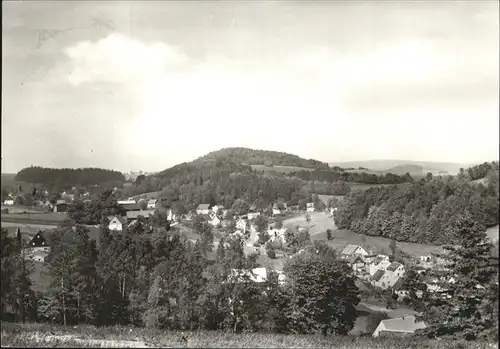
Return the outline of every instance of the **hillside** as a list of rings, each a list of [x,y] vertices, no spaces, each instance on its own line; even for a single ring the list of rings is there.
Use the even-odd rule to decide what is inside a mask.
[[[218,162],[233,162],[239,164],[275,166],[283,166],[300,167],[318,169],[329,169],[328,164],[314,159],[305,159],[293,154],[282,152],[264,150],[260,150],[238,147],[233,147],[229,148],[224,148],[217,151],[211,152],[195,160],[194,163],[203,162],[207,163],[207,162],[216,164]]]
[[[388,172],[395,174],[402,175],[400,174],[410,173],[411,176],[412,174],[412,177],[425,175],[424,169],[423,167],[419,165],[409,164],[405,164],[403,165],[398,165],[389,169],[385,170]]]
[[[83,186],[114,182],[124,182],[125,178],[123,174],[117,171],[97,168],[83,168],[75,169],[65,168],[59,169],[55,168],[33,167],[21,169],[15,177],[15,181],[19,182],[34,183],[46,185],[56,185],[60,187]]]
[[[395,167],[403,165],[403,166],[410,165],[420,166],[424,171],[434,173],[445,172],[453,175],[458,173],[460,168],[466,168],[471,166],[472,164],[457,163],[449,162],[434,162],[422,161],[381,159],[379,160],[353,161],[347,162],[332,162],[328,164],[331,166],[338,166],[344,168],[356,168],[363,167],[375,171],[389,172]],[[404,171],[403,174],[408,171]]]

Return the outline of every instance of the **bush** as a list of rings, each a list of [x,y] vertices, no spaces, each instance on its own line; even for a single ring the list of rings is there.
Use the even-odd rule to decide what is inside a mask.
[[[332,240],[332,233],[331,229],[327,229],[326,233],[327,235],[327,240]]]
[[[253,245],[253,246],[258,248],[262,246],[261,245],[257,240]]]
[[[266,247],[266,253],[269,258],[274,259],[276,258],[276,252],[274,248],[271,244],[267,244]]]

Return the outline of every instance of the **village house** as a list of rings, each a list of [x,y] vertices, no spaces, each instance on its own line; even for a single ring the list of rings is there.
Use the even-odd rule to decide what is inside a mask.
[[[212,213],[217,214],[219,210],[224,210],[224,206],[222,205],[215,205],[211,208],[212,212]]]
[[[170,207],[167,211],[167,220],[171,221],[175,221],[177,220],[177,216]]]
[[[147,208],[150,209],[156,209],[160,207],[160,200],[158,199],[149,199],[147,203]]]
[[[217,215],[212,213],[210,216],[209,223],[210,224],[215,227],[219,226],[221,224],[221,220]]]
[[[236,222],[236,228],[243,231],[245,233],[246,233],[247,227],[247,221],[243,219],[239,218]]]
[[[199,215],[208,215],[210,212],[210,208],[211,210],[210,204],[199,204],[196,210],[196,213]]]
[[[113,216],[109,216],[108,219],[109,220],[108,229],[111,231],[123,231],[124,226],[126,225],[126,221],[128,221],[123,217]]]
[[[249,211],[247,215],[249,220],[253,220],[254,219],[262,213],[255,211]]]
[[[9,197],[5,200],[4,201],[4,205],[9,206],[10,206],[14,205],[15,201],[9,194]]]
[[[56,213],[64,213],[68,211],[68,207],[69,205],[63,200],[57,200],[56,204],[54,206],[53,211]]]
[[[308,202],[310,203],[306,203],[306,211],[309,212],[314,212],[315,208],[314,203],[312,202]]]
[[[281,210],[278,206],[278,204],[274,204],[272,208],[272,213],[273,215],[277,215],[281,214]]]
[[[342,259],[346,259],[349,258],[354,255],[359,255],[363,257],[369,254],[368,253],[363,247],[362,247],[358,245],[354,245],[348,244],[342,251],[340,255]]]
[[[365,269],[365,262],[361,256],[357,254],[353,255],[348,258],[348,263],[352,268],[355,273],[360,273],[364,271]]]
[[[377,327],[371,336],[376,337],[396,336],[409,335],[414,334],[417,329],[422,329],[427,326],[423,322],[417,322],[415,316],[403,316],[405,317],[390,319],[382,320]]]
[[[25,249],[26,254],[25,257],[34,261],[44,263],[45,259],[50,252],[50,248],[42,232],[40,230],[31,240],[28,245]]]
[[[397,262],[393,262],[385,269],[380,269],[376,271],[372,278],[372,284],[377,287],[384,289],[393,288],[396,283],[404,274],[405,270],[403,265]]]
[[[368,264],[368,271],[370,275],[371,276],[372,276],[379,270],[383,270],[385,271],[387,267],[391,264],[389,260],[389,257],[384,255],[378,255],[374,260],[369,263]]]
[[[246,279],[251,282],[262,283],[267,281],[267,269],[264,267],[258,267],[260,268],[255,268],[250,271],[246,270],[240,270],[232,269],[231,274],[231,279],[237,282],[245,282],[245,278]]]
[[[182,220],[191,221],[193,220],[194,213],[191,211],[188,212],[188,213],[181,216],[181,218]]]
[[[286,241],[286,230],[285,228],[277,229],[270,226],[267,232],[269,236],[271,241],[272,241],[280,240],[285,243]]]

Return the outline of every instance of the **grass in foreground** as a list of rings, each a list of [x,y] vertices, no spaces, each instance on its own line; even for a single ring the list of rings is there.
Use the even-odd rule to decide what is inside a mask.
[[[213,331],[182,332],[178,331],[152,330],[122,326],[97,328],[92,326],[56,326],[44,324],[22,324],[2,323],[1,330],[2,347],[6,346],[15,347],[95,347],[175,347],[222,348],[226,347],[239,348],[333,348],[356,349],[381,349],[385,348],[408,349],[457,349],[461,348],[482,349],[498,348],[498,343],[472,342],[445,340],[428,340],[410,337],[400,338],[381,338],[344,336],[340,337],[331,336],[326,338],[319,335],[286,335],[255,333],[236,334]],[[182,341],[182,335],[187,336],[187,341]]]

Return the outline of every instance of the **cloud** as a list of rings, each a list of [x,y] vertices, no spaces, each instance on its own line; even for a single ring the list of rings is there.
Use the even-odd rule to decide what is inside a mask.
[[[189,60],[185,54],[170,46],[160,42],[148,45],[121,34],[115,33],[93,43],[86,41],[67,48],[64,51],[70,61],[72,69],[67,78],[69,83],[76,86],[87,83],[112,83],[139,82],[149,80],[170,69],[174,69],[186,64]]]

